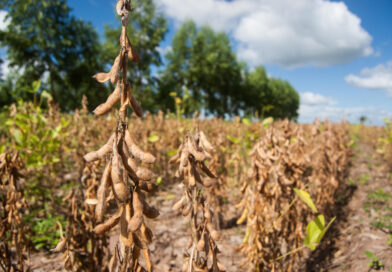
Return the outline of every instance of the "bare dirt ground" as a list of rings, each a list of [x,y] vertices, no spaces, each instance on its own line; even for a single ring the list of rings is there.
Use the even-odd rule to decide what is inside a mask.
[[[389,234],[371,226],[371,218],[362,207],[367,199],[368,192],[382,188],[384,192],[390,192],[392,197],[392,182],[390,176],[391,171],[383,160],[374,150],[364,143],[359,143],[354,154],[353,161],[348,173],[348,182],[342,185],[336,196],[338,202],[334,214],[337,215],[337,219],[318,249],[310,255],[308,262],[304,266],[303,271],[376,271],[368,266],[370,259],[365,255],[365,251],[369,251],[378,257],[384,266],[378,271],[389,271],[392,264],[392,246],[388,246]],[[157,272],[176,272],[181,271],[183,256],[190,233],[188,232],[187,221],[182,215],[172,211],[171,207],[181,196],[183,192],[181,185],[174,185],[154,195],[155,206],[162,212],[158,220],[148,222],[155,236],[151,248],[153,260]],[[226,266],[227,271],[246,271],[238,265],[244,260],[242,255],[234,249],[240,245],[244,234],[244,226],[237,226],[235,224],[221,231],[222,238],[218,243],[221,253],[218,260]],[[63,271],[62,266],[61,256],[54,254],[39,253],[32,256],[32,271]],[[231,221],[240,213],[231,205],[227,205],[223,208],[225,221]],[[111,239],[111,247],[116,243],[114,234]]]
[[[392,271],[392,245],[388,246],[389,234],[371,226],[373,214],[366,213],[363,207],[367,200],[368,193],[381,189],[385,192],[389,192],[392,197],[392,181],[390,177],[390,170],[386,164],[378,154],[374,150],[364,143],[360,143],[356,149],[351,167],[349,171],[348,183],[342,187],[340,191],[336,196],[340,201],[340,205],[336,209],[337,219],[324,241],[324,246],[315,252],[307,265],[307,271],[354,271],[358,272],[367,271]],[[372,260],[365,255],[365,251],[369,251],[379,258],[384,266],[377,269],[369,267],[368,263]]]
[[[182,197],[183,189],[181,185],[173,185],[163,191],[158,192],[152,199],[154,206],[158,208],[161,214],[157,220],[151,220],[147,223],[151,228],[154,234],[153,242],[150,246],[151,254],[156,272],[180,272],[184,260],[183,256],[191,234],[188,227],[188,219],[184,218],[181,214],[173,211],[172,206]],[[236,211],[233,205],[226,204],[223,209],[225,211],[224,216],[224,220],[225,224],[229,223],[230,226],[221,230],[221,240],[217,242],[220,251],[219,260],[227,269],[227,271],[245,271],[240,265],[244,259],[240,252],[236,251],[235,248],[241,245],[245,232],[245,225],[239,226],[230,223],[240,216],[240,211]],[[41,252],[32,256],[32,270],[40,272],[59,271],[65,271],[62,267],[62,263],[61,256],[57,254],[49,254]],[[115,230],[110,237],[110,243],[111,253],[118,240],[119,231]]]

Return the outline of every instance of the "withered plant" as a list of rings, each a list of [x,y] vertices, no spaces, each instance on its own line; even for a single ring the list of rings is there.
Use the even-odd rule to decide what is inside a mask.
[[[248,271],[300,271],[307,254],[299,250],[308,247],[314,250],[317,245],[309,244],[307,226],[312,223],[312,214],[305,204],[297,201],[301,196],[297,193],[309,194],[308,199],[313,198],[322,213],[319,217],[324,218],[322,214],[332,215],[334,204],[334,196],[340,182],[344,180],[345,170],[348,163],[349,150],[347,146],[348,140],[344,125],[335,126],[327,122],[323,124],[318,123],[308,126],[298,126],[287,121],[276,123],[271,127],[267,129],[266,136],[261,138],[250,153],[252,164],[249,178],[244,184],[242,190],[245,198],[236,206],[244,211],[237,223],[247,222],[247,230],[243,243],[239,248],[248,257],[243,264],[248,266]],[[314,213],[318,213],[316,208],[312,209]]]
[[[173,206],[173,210],[181,210],[184,217],[189,217],[192,236],[189,241],[187,250],[184,255],[185,259],[182,269],[187,272],[200,271],[212,271],[214,272],[225,271],[224,266],[218,262],[217,254],[220,252],[215,241],[220,240],[220,235],[213,223],[213,213],[208,203],[202,193],[202,190],[211,186],[215,181],[216,177],[205,164],[206,160],[212,158],[210,153],[214,149],[205,136],[203,132],[198,131],[195,135],[188,134],[179,148],[177,154],[169,161],[172,163],[179,163],[179,167],[176,173],[176,177],[183,181],[185,188],[184,196]]]
[[[106,160],[106,165],[97,192],[96,199],[89,199],[89,203],[95,205],[95,218],[97,222],[103,222],[93,227],[93,232],[98,235],[105,235],[115,227],[119,225],[120,231],[119,239],[109,263],[109,271],[153,271],[148,245],[152,239],[152,231],[146,226],[144,217],[155,218],[159,215],[159,211],[148,205],[143,191],[151,193],[154,189],[154,185],[148,182],[155,176],[152,172],[138,163],[147,164],[152,164],[156,161],[154,156],[141,150],[135,143],[128,130],[127,117],[129,105],[140,118],[144,113],[132,94],[130,83],[127,79],[127,64],[128,60],[139,62],[139,57],[132,47],[127,34],[127,29],[129,14],[132,10],[130,0],[118,0],[116,10],[121,19],[122,31],[120,39],[121,49],[119,54],[116,58],[109,73],[99,73],[94,76],[98,82],[104,83],[110,80],[112,84],[116,85],[114,92],[109,96],[106,102],[98,106],[94,111],[95,116],[100,116],[108,112],[120,101],[121,105],[116,129],[105,145],[98,150],[91,152],[84,156],[84,160],[89,163],[99,160]],[[115,203],[116,209],[109,217],[105,218],[106,211],[112,199]],[[145,258],[141,261],[141,253]]]
[[[0,155],[0,239],[0,266],[3,271],[23,271],[27,270],[25,264],[27,257],[28,249],[30,244],[26,236],[29,230],[28,226],[23,223],[22,218],[28,207],[23,192],[23,188],[20,182],[21,175],[18,171],[24,167],[19,157],[18,153],[11,154],[5,153]]]
[[[99,184],[97,169],[99,163],[91,163],[86,166],[83,172],[79,186],[72,188],[69,192],[61,201],[68,202],[69,212],[67,216],[66,237],[64,237],[62,227],[58,224],[60,228],[60,240],[57,246],[52,252],[63,252],[64,266],[68,271],[105,271],[108,263],[107,257],[108,253],[108,237],[104,235],[97,235],[92,231],[97,221],[94,215],[94,205],[98,202],[93,200],[96,195],[96,189]],[[83,200],[85,196],[86,201]]]
[[[247,222],[247,230],[243,245],[239,248],[248,256],[243,264],[248,267],[248,271],[293,271],[298,269],[298,253],[292,255],[290,259],[278,264],[273,261],[280,256],[300,246],[304,237],[303,230],[306,214],[302,207],[297,205],[291,208],[291,203],[295,197],[294,188],[304,188],[307,181],[307,161],[304,155],[304,142],[300,135],[296,135],[298,139],[294,142],[285,136],[284,130],[269,128],[266,136],[259,141],[250,153],[252,164],[249,180],[245,182],[241,190],[245,195],[243,199],[236,207],[244,211],[237,223],[241,224],[246,218]],[[283,218],[280,217],[285,214]]]

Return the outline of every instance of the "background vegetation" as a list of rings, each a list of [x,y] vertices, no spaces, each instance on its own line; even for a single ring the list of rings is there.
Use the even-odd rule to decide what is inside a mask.
[[[128,33],[134,47],[140,54],[142,62],[131,64],[129,72],[136,98],[141,102],[145,109],[155,113],[158,109],[174,111],[177,107],[172,94],[183,101],[183,114],[189,116],[196,111],[228,117],[238,114],[243,115],[253,114],[284,118],[296,119],[298,115],[299,95],[289,82],[268,76],[264,67],[256,67],[252,69],[237,59],[227,34],[214,32],[209,26],[198,28],[192,21],[185,22],[174,35],[171,47],[162,60],[159,47],[168,30],[167,19],[156,9],[153,0],[134,0],[133,4],[136,8],[132,16]],[[40,92],[47,90],[64,111],[72,111],[79,107],[83,94],[87,97],[89,102],[88,109],[92,110],[107,97],[112,86],[101,86],[90,77],[97,72],[105,69],[118,54],[120,26],[105,26],[104,37],[100,38],[91,24],[73,16],[66,0],[51,1],[33,0],[20,1],[8,0],[0,3],[0,9],[7,9],[10,22],[7,29],[0,31],[0,46],[6,49],[7,55],[12,71],[0,80],[0,106],[9,105],[19,99],[34,101],[34,94],[28,91],[34,81],[41,80]]]

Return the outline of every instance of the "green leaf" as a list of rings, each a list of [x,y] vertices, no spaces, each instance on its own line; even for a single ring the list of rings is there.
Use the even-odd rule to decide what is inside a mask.
[[[311,208],[314,213],[317,213],[318,211],[308,192],[295,188],[294,187],[294,192],[298,195],[301,200]]]
[[[156,185],[159,185],[157,186],[161,185],[163,180],[161,176],[159,176],[156,181]]]
[[[29,90],[27,90],[31,93],[36,93],[39,89],[41,86],[41,82],[39,79],[38,81],[34,81],[32,85],[32,88]]]
[[[269,118],[265,118],[262,123],[262,124],[264,128],[268,128],[270,124],[272,124],[274,121],[273,117],[267,117]]]
[[[240,139],[237,138],[229,135],[228,134],[227,139],[236,144],[239,144],[240,143]]]
[[[323,230],[317,242],[318,243],[320,243],[322,239],[325,235],[325,234],[330,227],[333,222],[335,221],[336,217],[333,217],[326,227]]]
[[[307,235],[305,238],[304,242],[305,246],[306,246],[312,250],[315,250],[319,240],[319,238],[323,231],[324,227],[325,220],[323,215],[320,215],[317,217],[307,225],[307,229],[306,231]]]
[[[52,98],[52,96],[49,92],[45,91],[42,91],[41,95],[41,99],[48,99],[48,100]]]
[[[247,118],[243,118],[242,120],[242,124],[243,123],[248,126],[251,125],[251,121]]]
[[[14,138],[18,145],[23,146],[23,136],[22,132],[18,129],[14,129],[13,134]]]
[[[176,153],[177,155],[178,150],[176,149],[175,149],[168,151],[167,154],[170,158],[171,157],[175,155]]]
[[[152,135],[148,138],[148,140],[149,142],[154,143],[158,141],[159,140],[159,136],[158,136],[154,134]]]
[[[378,257],[373,254],[373,253],[369,251],[365,251],[365,255],[369,258],[370,258],[374,261],[378,261],[380,259]]]

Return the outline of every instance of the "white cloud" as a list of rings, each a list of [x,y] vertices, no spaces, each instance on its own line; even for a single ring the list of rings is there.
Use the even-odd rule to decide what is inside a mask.
[[[2,78],[3,79],[7,78],[8,74],[10,73],[9,60],[3,60],[3,62],[0,66],[0,71],[2,75],[1,79]]]
[[[358,88],[362,88],[376,90],[382,90],[387,91],[388,95],[392,95],[392,61],[390,61],[385,64],[380,64],[372,68],[366,68],[361,71],[359,76],[352,74],[345,77],[346,82],[351,85]]]
[[[311,105],[332,105],[337,104],[337,101],[329,97],[326,97],[320,94],[310,92],[300,93],[301,100],[301,104],[313,106]]]
[[[158,47],[157,50],[160,54],[164,56],[165,54],[172,50],[172,47],[169,45],[165,47]]]
[[[371,45],[372,37],[361,26],[361,20],[356,15],[349,11],[346,5],[342,2],[334,2],[323,0],[238,0],[231,1],[219,0],[155,0],[163,9],[166,14],[178,22],[188,19],[193,19],[198,25],[209,24],[216,30],[223,30],[229,32],[238,43],[238,53],[240,57],[252,64],[274,63],[289,67],[308,65],[323,66],[346,63],[356,58],[369,55],[373,53]]]
[[[10,20],[8,17],[6,20],[6,17],[8,13],[8,12],[4,10],[0,10],[0,31],[4,31],[6,29],[10,22]]]
[[[385,117],[392,118],[392,113],[381,109],[369,106],[365,107],[343,107],[335,106],[315,105],[311,105],[301,104],[299,111],[299,122],[304,123],[309,123],[313,122],[315,118],[322,120],[328,119],[328,120],[336,122],[343,120],[346,120],[352,123],[359,123],[360,117],[365,116],[372,124],[377,125],[383,125]]]
[[[382,109],[371,106],[367,106],[345,107],[338,105],[338,101],[330,97],[327,97],[320,94],[310,92],[300,93],[301,98],[301,102],[299,110],[299,122],[304,123],[309,123],[313,122],[315,118],[322,120],[328,119],[335,122],[346,120],[353,123],[358,123],[361,116],[366,116],[371,123],[377,125],[384,125],[384,117],[392,117],[392,112],[388,112]]]

